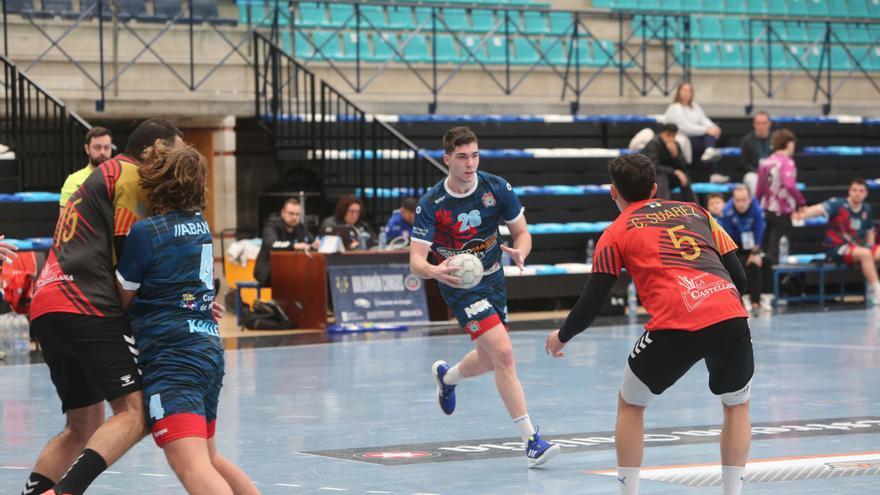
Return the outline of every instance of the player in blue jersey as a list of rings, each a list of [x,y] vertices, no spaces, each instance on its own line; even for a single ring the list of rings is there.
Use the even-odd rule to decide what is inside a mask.
[[[417,208],[411,239],[410,263],[412,272],[424,278],[433,278],[439,282],[440,292],[461,326],[467,330],[477,347],[451,368],[444,360],[435,362],[432,369],[437,383],[438,403],[445,414],[453,414],[455,407],[455,387],[461,380],[494,371],[497,389],[522,438],[530,468],[542,464],[559,453],[560,447],[542,439],[530,421],[523,390],[516,373],[511,341],[507,333],[507,305],[503,271],[500,263],[502,251],[508,253],[512,261],[521,269],[531,249],[531,240],[521,203],[505,179],[479,171],[479,149],[476,135],[465,126],[448,130],[443,139],[444,161],[449,170],[448,177],[438,183],[422,197]],[[461,280],[453,275],[454,269],[448,266],[448,259],[460,253],[472,253],[483,261],[484,275],[479,285],[469,289],[461,289]],[[498,226],[501,221],[506,222],[513,240],[513,248],[500,243]],[[428,262],[429,252],[433,257],[435,264]]]
[[[160,147],[149,152],[145,165],[139,169],[140,182],[157,214],[133,225],[125,241],[125,248],[117,268],[118,289],[123,306],[127,307],[139,353],[137,361],[143,372],[145,407],[152,436],[159,447],[164,449],[168,462],[188,492],[192,494],[255,494],[259,493],[245,473],[217,452],[214,438],[219,394],[224,373],[224,354],[212,308],[215,296],[211,229],[200,213],[205,208],[205,180],[207,168],[203,157],[191,147],[171,151]]]

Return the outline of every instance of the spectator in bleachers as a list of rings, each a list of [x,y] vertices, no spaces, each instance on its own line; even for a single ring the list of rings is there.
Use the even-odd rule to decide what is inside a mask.
[[[404,236],[408,238],[411,233],[415,216],[415,211],[418,205],[418,198],[408,197],[402,201],[400,209],[394,211],[389,219],[385,228],[388,241]]]
[[[822,203],[808,207],[795,215],[795,219],[804,219],[817,216],[828,216],[828,221],[823,246],[827,251],[827,259],[836,263],[845,263],[849,265],[860,265],[871,292],[868,299],[871,305],[880,305],[880,286],[876,264],[880,259],[880,248],[876,243],[876,235],[871,207],[866,201],[868,190],[865,180],[853,179],[850,185],[847,198],[832,198]]]
[[[307,250],[311,248],[317,249],[319,243],[311,233],[302,221],[302,207],[298,198],[289,198],[284,204],[279,213],[274,213],[269,216],[262,231],[262,244],[255,263],[254,272],[254,278],[263,286],[271,286],[270,259],[270,251],[275,250]]]
[[[758,313],[762,307],[761,303],[763,254],[761,248],[761,244],[765,229],[765,223],[764,214],[759,203],[753,199],[746,185],[738,185],[733,191],[732,197],[724,207],[722,216],[719,222],[725,230],[737,244],[738,249],[737,254],[746,271],[748,292],[747,296],[753,313]]]
[[[709,212],[714,216],[716,220],[720,220],[724,213],[725,203],[724,196],[719,193],[712,193],[707,196],[707,200],[706,207]]]
[[[683,156],[681,148],[675,140],[675,136],[678,130],[675,124],[667,123],[662,125],[659,131],[654,137],[640,152],[649,157],[655,165],[657,176],[657,189],[656,198],[671,199],[671,189],[679,186],[684,201],[697,202],[696,198],[690,186],[691,182],[686,170],[688,165]]]
[[[351,238],[343,239],[346,249],[356,249],[360,248],[360,239],[365,238],[368,246],[375,244],[375,236],[372,230],[367,223],[361,220],[363,214],[364,208],[363,202],[353,195],[347,195],[339,199],[334,210],[334,215],[328,217],[323,220],[319,229],[319,234],[329,234],[333,235],[338,233],[336,227],[350,227],[355,235]]]
[[[765,214],[766,228],[764,237],[765,241],[765,251],[772,263],[778,263],[779,243],[783,236],[790,237],[792,227],[791,216],[807,203],[797,186],[797,169],[792,156],[795,149],[796,137],[789,129],[778,129],[771,134],[771,142],[772,154],[760,162],[758,173],[759,177],[756,189],[756,195]]]
[[[754,195],[756,191],[758,176],[757,172],[760,161],[770,155],[770,129],[772,124],[769,113],[762,111],[758,111],[753,118],[753,131],[744,136],[740,145],[741,150],[740,159],[740,169],[743,173],[742,182],[748,187],[751,194]]]
[[[692,144],[693,165],[699,162],[709,164],[710,182],[726,182],[730,179],[725,176],[715,173],[715,165],[720,155],[717,149],[717,141],[721,135],[721,130],[705,113],[698,103],[694,101],[694,93],[693,86],[689,83],[682,83],[677,90],[675,100],[667,109],[664,114],[664,122],[668,124],[675,124],[682,132],[688,136]]]
[[[85,167],[69,175],[61,188],[60,207],[63,208],[72,194],[76,191],[97,166],[111,158],[113,144],[110,129],[97,126],[92,128],[86,133],[84,147],[85,152],[88,158],[88,162]]]

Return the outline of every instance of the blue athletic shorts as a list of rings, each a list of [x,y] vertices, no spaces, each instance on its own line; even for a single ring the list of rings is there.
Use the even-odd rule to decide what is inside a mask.
[[[492,328],[500,324],[508,327],[507,301],[505,284],[503,272],[499,271],[487,277],[478,285],[469,289],[456,289],[440,284],[441,292],[445,301],[454,314],[459,324],[470,333],[471,340],[475,340],[481,335]]]

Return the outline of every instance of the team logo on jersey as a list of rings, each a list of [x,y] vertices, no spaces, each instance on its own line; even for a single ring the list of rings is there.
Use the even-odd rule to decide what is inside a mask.
[[[496,205],[496,200],[494,196],[491,192],[487,192],[483,194],[482,198],[482,202],[484,206],[484,207],[488,208],[492,207]]]
[[[650,208],[659,208],[663,205],[660,203],[655,201],[653,202],[647,203],[646,206]]]
[[[471,333],[475,333],[479,332],[480,328],[479,322],[475,321],[469,321],[467,324],[467,328]]]
[[[722,279],[709,283],[702,279],[709,274],[702,274],[693,278],[682,276],[678,276],[678,283],[686,289],[682,292],[682,297],[689,312],[691,312],[695,309],[704,301],[716,293],[724,292],[731,289],[736,289],[732,283]]]
[[[184,309],[193,310],[193,312],[196,308],[196,297],[191,293],[184,293],[181,298],[180,307]]]
[[[416,212],[417,216],[419,214],[421,214],[422,208],[421,210],[421,206],[417,206],[415,214]]]
[[[436,251],[445,259],[456,255],[465,253],[472,254],[481,259],[485,257],[486,253],[496,247],[497,243],[497,236],[493,235],[488,239],[472,239],[466,243],[460,248],[454,248],[443,246],[435,246]]]

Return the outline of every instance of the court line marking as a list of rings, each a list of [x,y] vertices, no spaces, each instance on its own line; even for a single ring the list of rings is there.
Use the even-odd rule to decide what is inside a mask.
[[[278,483],[276,483],[275,486],[292,487],[300,487],[303,485],[296,484]]]
[[[344,488],[330,487],[320,487],[319,490],[332,491],[346,491],[348,490]]]

